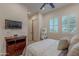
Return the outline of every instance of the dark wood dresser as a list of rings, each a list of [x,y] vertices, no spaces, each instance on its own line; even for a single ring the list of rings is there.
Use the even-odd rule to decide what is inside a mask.
[[[18,37],[17,36],[13,38],[9,37],[4,38],[6,39],[6,50],[7,56],[16,56],[21,55],[26,45],[26,36],[22,36]]]

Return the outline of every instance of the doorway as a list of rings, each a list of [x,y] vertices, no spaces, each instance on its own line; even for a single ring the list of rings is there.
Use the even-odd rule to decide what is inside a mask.
[[[39,20],[37,19],[32,19],[34,20],[29,20],[29,28],[28,29],[29,33],[28,31],[29,36],[28,34],[29,38],[29,42],[35,42],[40,40],[40,35],[39,31],[40,33],[39,28]]]

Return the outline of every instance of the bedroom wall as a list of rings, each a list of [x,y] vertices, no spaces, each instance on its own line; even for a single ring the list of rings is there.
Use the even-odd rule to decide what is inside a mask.
[[[4,37],[9,36],[16,34],[21,35],[26,35],[27,36],[28,29],[27,31],[28,23],[27,10],[27,9],[22,6],[23,5],[17,4],[0,4],[0,56],[1,54],[2,53],[6,51],[5,47],[6,49],[5,44],[6,46]],[[21,21],[23,24],[22,25],[22,29],[5,29],[5,19],[13,20],[17,21]]]
[[[77,33],[78,35],[79,31],[79,4],[72,4],[68,5],[64,7],[57,9],[48,13],[44,15],[43,23],[44,25],[43,26],[47,28],[48,32],[48,38],[52,38],[53,40],[53,38],[58,39],[62,37],[68,36],[71,37],[75,34]],[[50,17],[55,16],[65,16],[66,15],[76,15],[77,19],[76,18],[77,25],[77,29],[76,33],[63,33],[60,31],[57,33],[51,33],[49,32],[49,28],[48,23],[50,19]]]

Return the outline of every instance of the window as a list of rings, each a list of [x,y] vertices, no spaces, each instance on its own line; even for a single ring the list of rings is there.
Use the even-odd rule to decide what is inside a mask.
[[[50,32],[58,32],[58,18],[56,16],[55,18],[51,18],[49,22],[50,30]]]
[[[50,19],[49,24],[50,28],[50,32],[53,32],[53,19]]]
[[[62,16],[62,32],[75,32],[76,30],[76,17],[74,16]]]
[[[62,16],[61,18],[57,17],[51,18],[49,21],[49,26],[50,32],[57,32],[59,31],[62,32],[60,31],[65,32],[76,32],[77,27],[76,26],[76,17],[74,16]],[[58,21],[59,19],[60,21],[61,22]]]

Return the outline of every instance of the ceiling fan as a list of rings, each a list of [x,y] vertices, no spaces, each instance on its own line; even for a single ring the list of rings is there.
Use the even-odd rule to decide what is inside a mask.
[[[45,6],[47,4],[50,6],[52,7],[50,8],[55,8],[54,4],[53,3],[44,3],[41,7],[40,9],[43,9]]]

